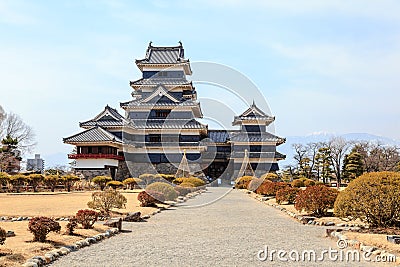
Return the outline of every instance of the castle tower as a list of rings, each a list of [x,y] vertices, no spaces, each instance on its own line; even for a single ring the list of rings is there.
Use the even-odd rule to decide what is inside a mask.
[[[186,76],[192,74],[189,61],[184,55],[184,49],[181,43],[177,46],[168,47],[164,46],[154,46],[150,42],[144,59],[136,60],[136,65],[142,73],[142,77],[135,81],[129,82],[134,91],[132,100],[120,104],[126,113],[126,118],[131,121],[134,129],[132,133],[124,137],[125,144],[130,144],[125,146],[125,159],[133,164],[138,173],[151,172],[174,174],[182,159],[183,151],[186,150],[186,156],[188,160],[195,169],[191,169],[192,172],[200,172],[199,158],[206,147],[199,144],[202,137],[207,135],[207,127],[196,120],[203,117],[199,102],[197,102],[197,94],[191,82],[187,81]]]

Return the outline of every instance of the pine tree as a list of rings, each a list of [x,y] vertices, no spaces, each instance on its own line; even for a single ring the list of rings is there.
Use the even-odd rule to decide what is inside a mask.
[[[361,154],[357,152],[353,151],[350,154],[346,155],[344,159],[342,172],[343,178],[350,180],[352,180],[358,177],[364,173],[364,169],[363,158]]]

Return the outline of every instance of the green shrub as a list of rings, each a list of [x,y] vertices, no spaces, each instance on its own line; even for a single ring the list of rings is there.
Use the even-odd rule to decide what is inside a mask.
[[[112,187],[114,190],[118,188],[123,187],[124,184],[122,182],[118,181],[111,181],[107,182],[106,186]]]
[[[150,174],[147,173],[139,175],[139,179],[141,179],[145,184],[146,185],[151,184],[156,178],[157,177],[153,174]]]
[[[366,173],[350,182],[348,186],[339,195],[334,205],[335,215],[341,217],[351,216],[355,218],[358,218],[368,223],[373,227],[383,227],[400,226],[400,173],[394,172],[376,172],[374,173]]]
[[[44,178],[44,183],[48,186],[49,186],[52,192],[54,192],[57,185],[60,183],[61,179],[59,175],[54,175],[54,174],[52,175],[46,175]]]
[[[169,200],[168,201],[176,199],[178,196],[177,192],[175,191],[173,186],[167,183],[160,182],[156,182],[151,184],[146,187],[146,191],[154,191],[159,192],[164,194],[165,200]]]
[[[64,185],[65,191],[66,189],[69,193],[71,190],[71,188],[74,183],[80,180],[80,178],[74,175],[72,175],[68,174],[70,175],[65,175],[61,177],[61,180]]]
[[[40,174],[30,174],[27,178],[27,179],[32,187],[34,192],[37,192],[37,188],[44,180],[44,176]]]
[[[289,186],[287,183],[281,182],[272,182],[268,180],[264,180],[262,184],[257,188],[255,192],[258,194],[262,195],[271,196],[275,196],[278,190],[285,188]]]
[[[33,241],[44,242],[46,239],[47,234],[51,232],[60,232],[61,228],[60,224],[52,219],[47,217],[33,217],[29,222],[29,223],[28,227],[29,231],[33,233],[34,237]]]
[[[130,189],[132,189],[137,186],[139,186],[144,182],[141,179],[137,178],[128,178],[124,180],[123,183],[125,185]]]
[[[7,233],[4,229],[0,227],[0,245],[4,245],[5,241],[7,237]]]
[[[284,187],[286,188],[279,189],[276,193],[276,202],[279,204],[283,203],[292,204],[295,202],[296,197],[298,193],[301,189],[297,188],[289,187]]]
[[[235,187],[237,189],[247,189],[248,186],[251,181],[252,180],[257,178],[253,176],[243,176],[241,177],[236,180]]]
[[[269,180],[274,182],[278,182],[280,179],[278,175],[274,173],[267,173],[263,174],[260,178],[263,180]]]
[[[175,192],[176,190],[179,196],[184,196],[192,192],[192,189],[190,189],[194,186],[192,185],[191,187],[187,187],[180,185],[175,187]]]
[[[92,201],[89,201],[87,204],[89,208],[97,210],[100,210],[102,213],[109,214],[112,209],[115,208],[120,209],[125,207],[127,201],[126,197],[122,195],[122,194],[115,190],[110,189],[106,189],[104,192],[96,192],[92,193]]]
[[[323,185],[312,186],[308,187],[304,190],[299,191],[295,200],[295,208],[299,211],[305,211],[313,214],[317,216],[321,216],[326,215],[328,209],[333,208],[338,192],[336,189],[333,189]]]
[[[139,193],[137,198],[141,204],[142,207],[151,207],[156,206],[157,203],[163,203],[165,200],[164,194],[160,192],[148,190],[147,191],[143,191]]]
[[[189,182],[184,182],[178,185],[178,186],[186,188],[194,188],[195,187],[194,184],[193,184]]]
[[[175,178],[175,176],[171,174],[159,174],[162,178],[169,182],[173,182],[173,181]]]
[[[307,177],[300,177],[300,178],[293,180],[291,184],[293,188],[294,187],[305,187],[314,186],[316,184],[314,180],[306,178]]]
[[[112,180],[112,178],[107,176],[97,176],[92,179],[92,182],[99,186],[100,186],[101,191],[103,191],[107,183],[108,182]]]
[[[99,214],[98,212],[92,210],[86,209],[84,210],[80,210],[76,213],[75,217],[77,221],[77,223],[81,224],[84,229],[89,229],[93,228],[94,223],[97,221]]]
[[[183,183],[189,183],[193,184],[194,187],[200,187],[205,185],[205,182],[201,179],[200,178],[192,177],[187,178],[181,177],[183,178],[177,178],[173,180],[173,183],[179,185]]]
[[[24,186],[24,184],[28,181],[28,177],[22,174],[15,174],[10,177],[10,182],[12,185],[14,189],[15,187],[16,192],[20,193],[20,187]]]

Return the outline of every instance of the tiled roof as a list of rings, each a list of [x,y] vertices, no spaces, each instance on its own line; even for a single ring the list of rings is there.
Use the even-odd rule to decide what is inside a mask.
[[[208,133],[208,138],[209,138],[216,143],[225,143],[229,138],[229,133],[227,131],[223,130],[209,130]]]
[[[146,120],[134,120],[133,123],[135,128],[157,129],[203,129],[208,127],[193,119],[191,120],[171,119],[161,120],[153,119],[150,119]]]
[[[133,85],[157,85],[161,84],[166,85],[191,85],[191,82],[184,78],[153,78],[143,79],[144,78],[135,81],[131,81],[130,83],[131,87]]]
[[[280,143],[284,143],[285,139],[279,137],[267,132],[259,133],[248,133],[243,132],[239,133],[235,133],[231,135],[231,141],[236,142],[268,142],[268,141]]]
[[[124,122],[123,121],[109,120],[105,120],[95,121],[92,120],[88,121],[80,123],[80,127],[91,127],[95,126],[110,127],[115,127],[124,126]]]
[[[122,140],[104,129],[98,126],[89,129],[75,135],[63,139],[64,143],[70,143],[89,142],[117,142],[122,143]]]
[[[96,117],[91,120],[79,123],[80,127],[86,127],[101,126],[106,128],[109,127],[116,127],[123,126],[125,122],[126,123],[127,123],[126,119],[115,109],[110,107],[107,105],[102,112],[97,115]]]
[[[184,57],[184,50],[181,42],[179,46],[165,47],[153,47],[151,41],[146,52],[146,55],[144,59],[135,61],[138,63],[162,64],[171,64],[178,63],[178,64],[187,62],[187,61]]]
[[[155,102],[157,103],[151,102],[143,102],[143,99],[135,99],[137,100],[133,100],[126,102],[119,103],[121,107],[141,106],[149,106],[151,107],[156,106],[154,107],[161,106],[196,106],[199,104],[198,103],[192,100],[188,100],[177,103],[169,102]]]

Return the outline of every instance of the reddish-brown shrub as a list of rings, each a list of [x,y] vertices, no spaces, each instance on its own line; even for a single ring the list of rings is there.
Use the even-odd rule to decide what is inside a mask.
[[[98,212],[92,210],[86,209],[84,210],[80,210],[76,213],[75,217],[77,221],[77,223],[81,224],[84,229],[91,229],[96,221],[97,221],[99,214]]]
[[[66,226],[67,230],[65,234],[70,235],[74,235],[74,230],[77,226],[78,224],[77,219],[74,217],[73,217],[69,219],[69,221]]]
[[[0,226],[0,245],[3,245],[5,241],[7,236],[7,232],[2,228]]]
[[[141,202],[141,206],[144,207],[150,207],[154,206],[158,203],[161,203],[165,201],[165,199],[164,194],[163,194],[160,192],[148,190],[147,191],[143,191],[139,193],[137,199]]]
[[[29,231],[33,233],[34,237],[33,241],[44,242],[46,239],[47,234],[51,232],[58,232],[62,229],[61,228],[60,224],[52,219],[47,217],[33,217],[29,222],[29,223],[28,227]]]
[[[277,191],[284,188],[288,187],[288,184],[283,182],[272,182],[268,180],[264,180],[262,184],[257,188],[255,192],[258,194],[262,195],[271,196],[275,196]]]
[[[298,193],[301,189],[297,188],[287,187],[281,189],[276,192],[276,202],[279,204],[285,202],[288,204],[293,204],[295,201],[296,197]]]
[[[311,186],[306,188],[305,190],[299,191],[295,200],[295,208],[300,211],[304,211],[309,212],[317,216],[322,216],[326,214],[327,210],[333,208],[336,199],[338,195],[338,191],[323,185],[317,185],[315,186]]]

